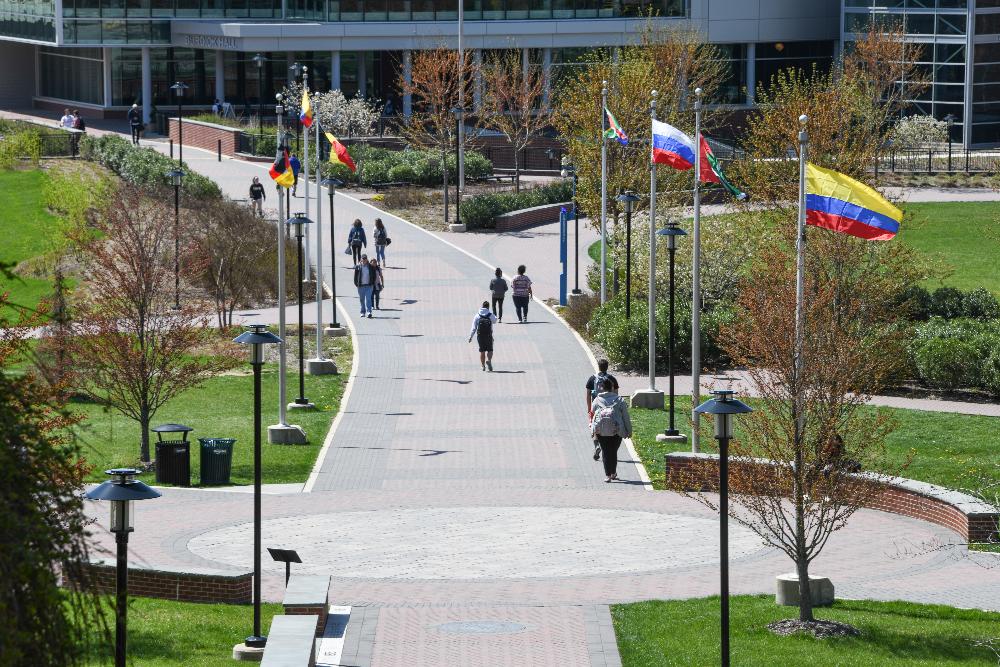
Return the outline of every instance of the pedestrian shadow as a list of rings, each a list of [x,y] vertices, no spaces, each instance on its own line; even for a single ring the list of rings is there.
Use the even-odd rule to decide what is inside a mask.
[[[343,412],[346,414],[363,414],[379,416],[412,416],[415,414],[411,412],[388,412],[366,411],[353,411],[349,410]]]
[[[381,312],[402,312],[402,310],[401,309],[389,308],[379,308],[378,310]]]
[[[400,304],[403,305],[411,305],[417,303],[418,301],[414,299],[402,299],[404,300],[400,300]]]
[[[436,456],[448,453],[460,453],[464,450],[449,450],[427,449],[402,448],[380,447],[340,446],[335,449],[350,449],[365,450],[388,451],[400,451],[425,452],[418,456]]]
[[[632,480],[618,479],[616,480],[612,480],[611,484],[615,484],[615,483],[627,485],[645,485],[645,483],[641,481],[637,480]]]
[[[530,321],[520,322],[519,324],[535,325],[536,324],[548,324],[551,322],[547,321],[543,321],[534,320]]]
[[[437,378],[416,378],[394,377],[368,376],[358,376],[359,378],[364,379],[395,380],[401,380],[414,379],[422,381],[444,382],[464,385],[471,384],[472,380],[439,379]],[[525,371],[517,371],[522,373]]]
[[[521,370],[495,370],[491,373],[498,374],[523,374],[527,371]]]

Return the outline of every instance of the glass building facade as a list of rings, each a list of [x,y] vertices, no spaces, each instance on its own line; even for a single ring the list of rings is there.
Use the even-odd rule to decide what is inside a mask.
[[[54,0],[0,0],[0,35],[19,39],[54,43],[56,39],[55,17],[56,13]]]

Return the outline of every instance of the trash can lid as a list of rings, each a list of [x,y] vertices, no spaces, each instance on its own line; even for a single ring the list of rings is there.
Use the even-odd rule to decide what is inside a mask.
[[[151,430],[158,433],[167,432],[189,432],[194,430],[193,428],[185,425],[173,423],[167,423],[152,428]]]

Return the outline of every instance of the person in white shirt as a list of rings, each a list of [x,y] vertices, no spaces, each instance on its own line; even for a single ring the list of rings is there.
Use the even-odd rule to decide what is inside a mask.
[[[64,114],[60,120],[60,126],[64,128],[70,129],[74,127],[76,123],[76,119],[71,112],[69,108],[64,109]]]

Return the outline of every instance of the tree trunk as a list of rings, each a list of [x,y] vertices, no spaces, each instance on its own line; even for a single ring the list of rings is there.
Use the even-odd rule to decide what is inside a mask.
[[[804,501],[801,491],[797,491],[795,514],[796,546],[796,565],[799,587],[799,621],[810,622],[814,620],[809,577],[809,562],[806,554],[805,535]],[[801,467],[801,456],[798,462]],[[797,471],[798,475],[802,474]]]
[[[140,423],[141,439],[140,458],[143,463],[147,464],[151,461],[150,454],[149,429],[149,425],[151,417],[147,405],[140,408]]]
[[[520,159],[519,161],[520,150],[515,148],[514,155],[514,161],[515,179],[514,183],[515,187],[515,193],[520,193]]]

